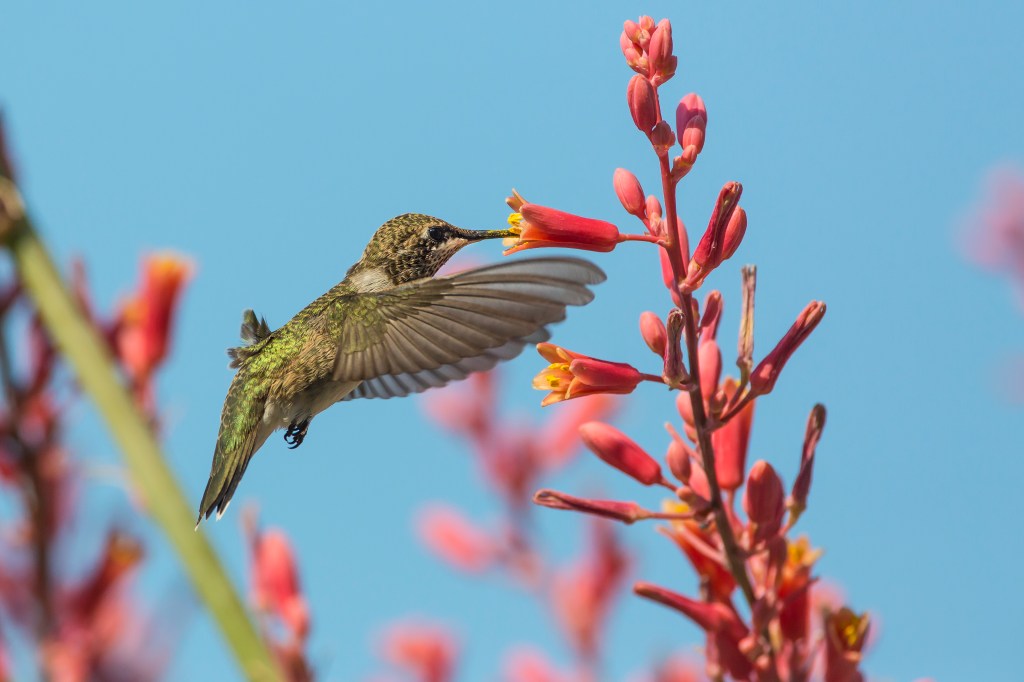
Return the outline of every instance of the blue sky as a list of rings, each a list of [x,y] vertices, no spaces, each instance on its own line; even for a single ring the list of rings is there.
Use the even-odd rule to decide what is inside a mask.
[[[1022,535],[1015,520],[1021,475],[1021,407],[1006,403],[996,389],[1002,360],[1024,348],[1022,315],[1007,284],[970,268],[956,249],[955,229],[991,164],[1024,160],[1021,9],[1009,3],[526,3],[510,6],[487,3],[392,3],[385,13],[364,3],[200,4],[7,5],[0,51],[0,98],[35,219],[58,258],[85,257],[98,301],[110,306],[134,283],[140,255],[164,247],[191,255],[198,272],[185,298],[173,361],[158,391],[170,422],[166,451],[195,500],[205,483],[222,397],[230,379],[223,348],[236,343],[241,310],[252,306],[275,327],[339,279],[381,221],[408,210],[436,214],[464,227],[496,227],[507,215],[502,199],[513,185],[534,201],[629,224],[611,189],[612,171],[624,165],[653,187],[655,166],[624,105],[627,71],[617,47],[622,20],[644,14],[672,19],[680,66],[664,97],[698,91],[709,107],[708,145],[681,192],[682,214],[693,227],[702,224],[723,181],[741,180],[750,223],[741,251],[709,281],[726,295],[725,339],[734,335],[740,263],[759,266],[757,349],[767,350],[808,300],[825,299],[829,315],[758,410],[751,457],[771,459],[791,481],[807,411],[818,400],[830,409],[804,529],[826,552],[819,569],[844,587],[853,605],[878,613],[881,636],[866,665],[874,679],[1005,679],[1017,671]],[[566,654],[536,608],[493,582],[466,581],[431,558],[413,538],[410,517],[428,499],[447,498],[484,518],[494,510],[466,456],[424,418],[416,400],[340,405],[317,419],[297,453],[272,439],[249,470],[237,501],[259,501],[264,522],[285,528],[297,545],[316,623],[311,654],[327,680],[355,680],[372,669],[372,637],[382,623],[409,612],[435,616],[462,629],[466,651],[462,680],[492,679],[505,644],[534,640],[563,660]],[[596,301],[556,330],[557,342],[607,359],[647,359],[634,325],[641,310],[668,308],[644,244],[594,257],[610,274]],[[621,679],[670,647],[698,642],[698,633],[673,614],[626,596],[610,633],[612,679]],[[208,619],[196,613],[173,664],[172,679],[231,679],[236,673]],[[678,554],[642,525],[626,534],[642,558],[636,576],[684,587],[692,580]],[[653,386],[633,396],[618,424],[653,449],[663,446],[660,422],[674,417],[672,400]],[[506,400],[513,411],[534,412],[540,396],[527,388],[540,360],[529,353],[509,366]],[[207,527],[226,562],[241,580],[243,557],[237,514]],[[170,558],[154,535],[155,557],[142,585],[152,600],[181,587]],[[596,483],[615,495],[640,496],[615,473],[582,459],[561,484]],[[74,447],[89,458],[110,459],[112,446],[85,406]],[[576,543],[578,519],[550,519],[550,537]],[[100,496],[125,524],[152,534],[127,506]],[[498,259],[498,245],[475,246],[476,259]]]

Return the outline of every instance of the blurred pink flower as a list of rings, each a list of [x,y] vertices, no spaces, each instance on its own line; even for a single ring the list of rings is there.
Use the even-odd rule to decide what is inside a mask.
[[[590,546],[578,562],[557,571],[553,582],[550,595],[555,616],[568,640],[583,660],[592,660],[599,648],[599,638],[614,599],[619,593],[629,567],[629,556],[619,542],[612,526],[606,522],[595,521],[590,524]]]
[[[296,558],[290,542],[284,532],[273,528],[266,530],[258,528],[254,513],[250,513],[244,518],[250,544],[250,570],[253,602],[257,608],[278,620],[286,629],[292,642],[305,642],[310,626],[309,610],[301,589]]]
[[[543,653],[530,647],[518,647],[510,651],[505,660],[503,668],[503,682],[572,682],[574,678],[557,669],[547,658]]]
[[[468,572],[480,572],[488,568],[494,559],[498,547],[490,535],[476,526],[459,511],[447,505],[434,504],[421,512],[417,522],[418,533],[421,539],[432,552],[455,567]]]
[[[1024,305],[1024,169],[1013,165],[1004,165],[991,170],[984,182],[981,199],[964,222],[963,238],[967,255],[982,267],[996,272],[1008,274],[1014,281]]]
[[[409,672],[417,682],[451,682],[454,678],[454,670],[458,649],[454,636],[446,629],[440,625],[411,621],[392,624],[381,637],[380,650],[381,656],[390,663]]]

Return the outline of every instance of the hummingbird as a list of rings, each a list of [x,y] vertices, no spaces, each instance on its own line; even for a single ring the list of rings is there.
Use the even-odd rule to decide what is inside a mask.
[[[568,305],[584,305],[594,298],[588,286],[604,281],[603,270],[583,259],[563,257],[517,259],[435,278],[437,272],[458,250],[475,241],[515,236],[511,230],[467,230],[426,214],[406,213],[384,223],[373,235],[359,260],[349,268],[343,280],[300,311],[284,325],[274,331],[251,310],[244,311],[241,331],[243,346],[229,349],[230,367],[237,369],[225,398],[209,479],[201,500],[198,523],[216,511],[218,519],[224,513],[250,461],[274,431],[284,429],[284,441],[293,449],[302,444],[313,418],[336,402],[362,398],[391,398],[417,393],[493,368],[498,362],[517,356],[526,345],[548,340],[547,325],[564,320]]]

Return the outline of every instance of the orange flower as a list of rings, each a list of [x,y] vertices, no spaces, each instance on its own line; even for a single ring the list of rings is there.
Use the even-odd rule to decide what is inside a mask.
[[[540,404],[545,406],[558,402],[597,393],[607,393],[624,394],[632,392],[643,377],[637,369],[628,364],[600,360],[579,354],[550,343],[537,344],[538,353],[551,364],[534,378],[533,385],[535,389],[552,391]]]
[[[166,357],[173,325],[173,317],[184,285],[192,275],[193,267],[187,259],[173,254],[161,254],[146,257],[143,262],[142,283],[137,293],[124,304],[117,321],[116,344],[117,353],[130,376],[136,384],[143,385],[148,382],[154,370]]]
[[[613,250],[620,240],[619,230],[613,223],[579,216],[555,209],[526,202],[519,194],[513,191],[513,196],[505,200],[514,212],[507,218],[512,230],[517,236],[506,240],[506,255],[525,249],[539,247],[563,247],[605,252]]]

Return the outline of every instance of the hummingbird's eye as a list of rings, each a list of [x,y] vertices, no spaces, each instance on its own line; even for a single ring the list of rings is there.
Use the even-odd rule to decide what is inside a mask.
[[[441,226],[435,226],[428,228],[427,234],[430,239],[436,242],[444,241],[447,235],[447,229]]]

